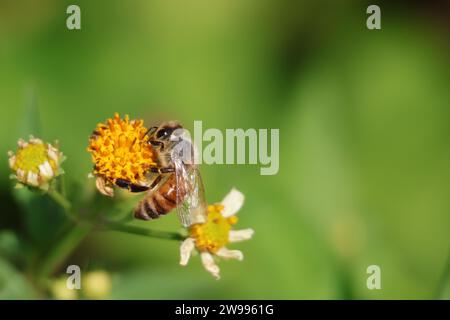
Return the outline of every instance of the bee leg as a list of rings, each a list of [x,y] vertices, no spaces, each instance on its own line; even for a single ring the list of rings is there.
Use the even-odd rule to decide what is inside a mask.
[[[149,189],[154,189],[162,179],[162,176],[160,175],[158,175],[153,181],[150,186]]]
[[[152,146],[157,147],[159,147],[162,152],[164,149],[164,143],[162,141],[154,140],[149,140],[149,142]]]
[[[137,185],[130,182],[124,179],[116,179],[115,184],[119,187],[124,188],[122,189],[127,189],[131,192],[136,193],[146,191],[150,188],[146,186]]]
[[[129,181],[122,179],[121,180],[120,178],[115,180],[115,184],[119,187],[125,189],[130,189],[130,187],[131,183]]]
[[[149,190],[149,187],[145,186],[138,185],[132,184],[131,183],[129,190],[131,191],[129,192],[136,193],[143,192]]]
[[[173,173],[175,170],[175,168],[171,167],[150,167],[150,171],[153,173],[165,174],[166,173]]]

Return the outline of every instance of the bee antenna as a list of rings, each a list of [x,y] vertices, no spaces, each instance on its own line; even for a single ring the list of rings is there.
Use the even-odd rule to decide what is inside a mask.
[[[150,128],[149,128],[144,135],[144,136],[149,134],[151,132],[152,135],[156,130],[157,129],[159,128],[155,126],[154,126]]]
[[[150,133],[150,131],[152,135],[158,127],[154,126],[150,128],[144,133],[143,137],[144,137]],[[135,142],[137,138],[135,138],[135,141],[134,139],[133,143]]]

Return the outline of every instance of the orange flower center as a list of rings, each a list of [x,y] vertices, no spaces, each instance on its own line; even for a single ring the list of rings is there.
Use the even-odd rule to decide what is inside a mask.
[[[92,155],[92,160],[95,165],[94,174],[102,176],[107,180],[113,183],[118,179],[124,179],[136,184],[142,183],[146,183],[146,174],[151,165],[155,165],[155,156],[151,147],[148,142],[147,129],[143,125],[143,120],[134,120],[130,121],[128,115],[122,120],[116,112],[113,119],[108,119],[106,124],[100,123],[97,127],[90,139],[88,150]]]

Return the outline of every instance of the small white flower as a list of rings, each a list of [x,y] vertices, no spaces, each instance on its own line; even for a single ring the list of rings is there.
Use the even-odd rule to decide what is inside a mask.
[[[229,250],[226,246],[227,244],[250,239],[253,235],[254,231],[251,229],[235,230],[231,230],[232,225],[237,224],[237,219],[236,214],[242,206],[244,201],[244,195],[236,189],[232,189],[228,195],[224,198],[220,204],[212,205],[208,206],[206,217],[204,222],[192,224],[189,228],[189,237],[184,240],[180,247],[180,264],[186,266],[193,250],[196,249],[201,253],[201,260],[204,267],[215,279],[220,279],[220,269],[214,260],[214,256],[225,259],[235,259],[241,261],[244,257],[242,252],[238,250]]]

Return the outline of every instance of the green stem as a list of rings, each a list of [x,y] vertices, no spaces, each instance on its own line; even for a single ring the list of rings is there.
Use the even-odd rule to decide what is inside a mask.
[[[40,262],[39,268],[37,273],[39,277],[44,279],[50,276],[55,270],[78,246],[85,237],[89,234],[92,229],[92,225],[87,223],[81,223],[70,226],[68,230],[64,230],[60,238],[50,250],[47,250],[47,254]]]
[[[70,202],[60,193],[57,191],[53,189],[48,191],[47,194],[52,200],[63,208],[65,213],[69,219],[73,220],[77,220],[75,213],[74,215],[72,211],[72,206]]]
[[[80,222],[76,215],[72,210],[72,205],[70,202],[65,196],[54,189],[50,189],[47,194],[54,202],[61,206],[64,212],[71,222],[70,225],[63,229],[60,235],[51,248],[46,250],[43,256],[39,260],[39,264],[37,272],[38,277],[40,280],[44,280],[50,276],[55,270],[78,246],[85,237],[89,234],[93,227],[91,223],[85,222]]]
[[[51,190],[47,193],[52,199],[64,209],[64,211],[73,222],[68,229],[63,230],[62,234],[51,249],[46,251],[46,253],[40,262],[37,272],[38,277],[41,281],[45,281],[72,253],[93,229],[95,224],[87,221],[80,221],[73,212],[71,203],[60,193],[55,190]],[[184,240],[185,238],[181,233],[152,230],[123,224],[128,218],[118,222],[108,221],[104,222],[100,227],[101,230],[110,230],[156,238],[174,240]]]
[[[49,190],[47,194],[58,204],[65,210],[67,211],[71,210],[71,204],[62,194],[57,191],[53,189],[54,190]]]
[[[183,240],[186,238],[179,233],[175,232],[170,232],[155,230],[133,226],[120,224],[121,223],[114,222],[108,221],[110,222],[105,222],[103,226],[105,228],[102,230],[110,230],[122,232],[126,233],[139,235],[156,238],[162,239],[173,240]]]

